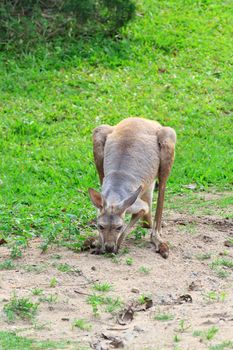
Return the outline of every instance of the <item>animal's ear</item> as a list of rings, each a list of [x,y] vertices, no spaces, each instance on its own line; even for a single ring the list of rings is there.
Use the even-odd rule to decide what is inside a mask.
[[[100,193],[95,190],[91,188],[88,189],[88,190],[91,200],[95,207],[99,208],[97,209],[102,209],[103,207],[103,199]]]
[[[121,214],[128,208],[132,205],[134,204],[134,203],[137,199],[142,189],[142,186],[140,186],[136,191],[127,198],[121,202],[118,206],[119,213]]]

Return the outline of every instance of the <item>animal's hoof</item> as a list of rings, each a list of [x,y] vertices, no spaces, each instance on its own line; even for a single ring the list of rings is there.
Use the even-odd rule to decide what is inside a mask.
[[[163,242],[164,243],[160,243],[159,247],[158,252],[164,259],[167,259],[169,255],[169,247],[167,243]]]

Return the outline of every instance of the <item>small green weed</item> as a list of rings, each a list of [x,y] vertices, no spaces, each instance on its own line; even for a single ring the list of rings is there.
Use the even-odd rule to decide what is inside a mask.
[[[93,326],[85,321],[87,320],[81,319],[77,319],[79,320],[75,320],[72,324],[73,329],[75,327],[81,329],[81,330],[90,331],[92,327]]]
[[[38,304],[37,303],[33,303],[29,298],[17,298],[16,296],[12,296],[14,297],[6,304],[4,306],[3,310],[7,317],[9,321],[13,321],[17,318],[31,320],[36,314],[38,308]]]
[[[193,336],[198,337],[200,337],[203,341],[206,340],[212,340],[217,333],[219,329],[217,327],[213,326],[207,330],[203,331],[195,331],[193,332]]]
[[[81,271],[77,269],[66,263],[62,264],[58,264],[57,267],[58,270],[65,273],[70,273],[79,272]]]
[[[93,289],[97,291],[104,292],[110,292],[108,291],[112,290],[112,285],[108,283],[102,283],[104,284],[98,283],[97,283],[93,285]]]
[[[233,269],[233,260],[232,260],[225,258],[220,258],[216,259],[213,263],[212,261],[211,267],[213,268],[217,266],[223,266],[228,268]]]
[[[32,294],[35,296],[42,295],[43,293],[43,289],[39,288],[36,288],[32,290]]]
[[[219,344],[210,346],[208,349],[209,350],[218,350],[233,349],[233,341],[225,341]]]
[[[139,272],[143,274],[148,275],[150,273],[151,269],[145,266],[142,266],[139,268]]]
[[[170,314],[163,313],[159,313],[154,316],[154,320],[161,321],[169,321],[174,319],[174,316]]]
[[[0,331],[0,349],[3,350],[50,350],[65,349],[69,348],[72,343],[71,341],[56,341],[58,342],[52,341],[39,341],[16,335],[16,333],[12,332]],[[78,346],[78,349],[82,350],[86,349],[87,350],[87,348],[82,347],[80,343],[80,346]],[[77,348],[77,344],[75,348],[76,350]]]
[[[99,316],[99,309],[101,305],[106,305],[105,311],[111,313],[115,312],[115,311],[121,307],[122,303],[120,299],[121,298],[104,297],[106,296],[93,294],[93,295],[88,296],[87,301],[87,303],[91,305],[92,307],[93,313],[95,316]]]
[[[50,304],[56,303],[58,300],[58,299],[57,295],[56,295],[51,294],[47,296],[43,296],[39,298],[39,302],[46,302]]]
[[[11,249],[10,256],[12,259],[16,259],[22,257],[22,252],[19,246],[15,244]]]
[[[118,297],[114,298],[110,297],[106,297],[105,300],[105,302],[106,306],[105,311],[109,313],[114,313],[122,306],[122,302],[120,298]]]
[[[47,266],[47,264],[39,264],[35,265],[31,264],[33,265],[26,265],[22,266],[25,271],[30,273],[34,273],[38,274],[41,273],[46,270]]]
[[[99,312],[99,307],[104,304],[104,296],[94,294],[89,296],[88,295],[87,302],[87,303],[91,305],[92,306],[92,310],[95,317],[96,315],[96,317],[100,315]]]
[[[217,301],[224,302],[226,298],[227,293],[223,291],[219,292],[213,291],[208,292],[205,296],[205,300],[206,298],[207,300],[212,302]]]
[[[225,270],[225,269],[218,267],[216,267],[213,269],[216,274],[219,278],[224,279],[230,276],[230,272]]]
[[[8,259],[10,260],[6,260],[1,263],[0,264],[0,270],[11,270],[15,269],[15,266],[12,260]]]
[[[188,223],[185,225],[180,225],[179,230],[180,228],[180,231],[188,234],[192,234],[193,235],[197,233],[197,224],[195,223]]]
[[[122,255],[130,253],[129,252],[129,248],[127,247],[123,247],[123,248],[120,253]]]
[[[196,258],[201,261],[210,259],[211,258],[211,254],[209,253],[204,253],[202,254],[198,254],[197,253]]]
[[[120,258],[115,255],[111,257],[111,261],[115,264],[120,264],[121,262]]]
[[[152,299],[151,295],[149,295],[141,294],[138,299],[139,304],[140,304],[142,305],[147,303],[149,301],[147,300],[152,300]]]
[[[57,279],[55,277],[52,277],[51,281],[50,279],[50,286],[49,284],[50,288],[55,288],[57,284]]]
[[[174,342],[176,343],[181,341],[181,337],[180,336],[176,334],[173,339]]]
[[[133,264],[133,259],[131,257],[127,257],[129,258],[126,258],[126,264],[130,266]]]
[[[187,331],[189,328],[190,330],[191,325],[185,323],[187,322],[183,319],[179,321],[179,328],[177,330],[178,332],[183,333]]]
[[[140,240],[144,237],[146,236],[147,231],[146,229],[141,227],[136,227],[138,228],[133,231],[135,239],[136,240]]]

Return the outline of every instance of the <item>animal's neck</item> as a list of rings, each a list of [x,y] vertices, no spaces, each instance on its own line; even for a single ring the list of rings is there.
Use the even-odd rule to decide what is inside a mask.
[[[135,190],[136,186],[134,177],[124,172],[118,172],[114,171],[107,175],[104,179],[102,189],[102,194],[105,199],[108,203],[112,203],[116,204],[120,202],[124,199],[131,193]]]

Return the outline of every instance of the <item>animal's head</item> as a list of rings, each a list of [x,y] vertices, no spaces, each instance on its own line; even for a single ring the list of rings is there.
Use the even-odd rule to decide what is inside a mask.
[[[97,219],[97,227],[99,232],[99,236],[102,250],[110,253],[114,252],[115,254],[118,250],[119,246],[119,239],[124,233],[126,227],[124,219],[126,210],[135,202],[137,198],[141,191],[141,186],[137,190],[125,199],[120,202],[116,204],[108,203],[102,194],[93,189],[89,189],[90,198],[95,207],[99,208],[99,213]]]

